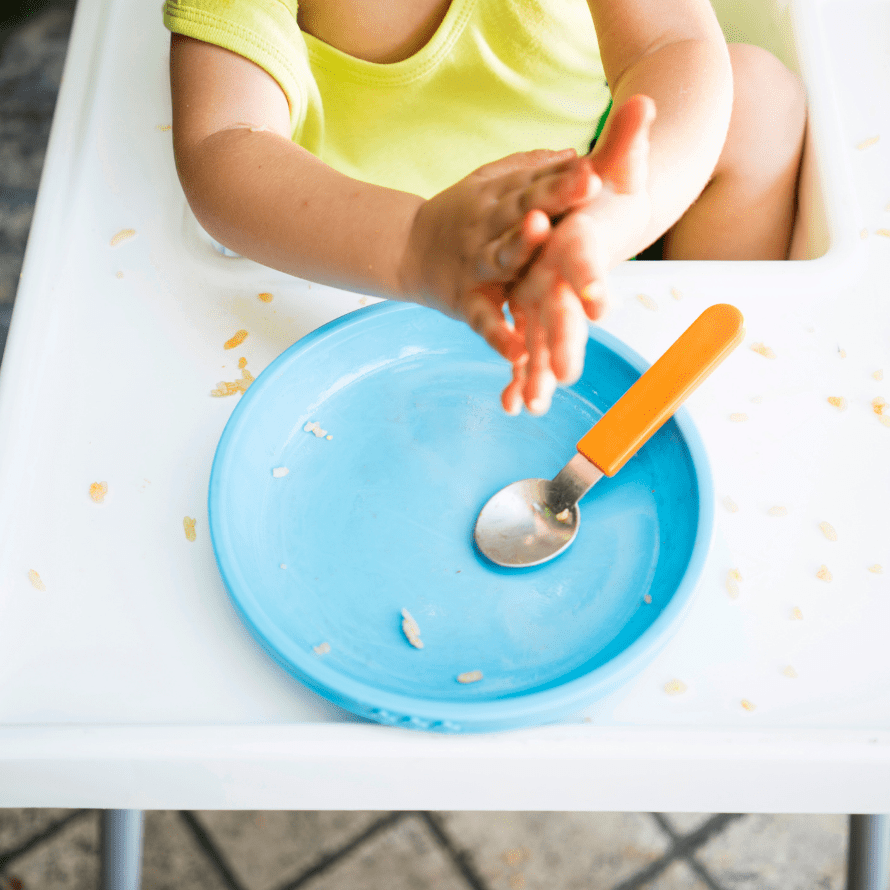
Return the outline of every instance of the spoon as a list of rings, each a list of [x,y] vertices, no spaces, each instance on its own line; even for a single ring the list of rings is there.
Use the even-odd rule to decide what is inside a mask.
[[[730,304],[718,304],[707,308],[649,369],[625,393],[577,443],[577,453],[552,480],[525,478],[498,491],[483,507],[476,520],[474,537],[479,550],[496,565],[519,568],[539,565],[562,553],[577,536],[580,520],[578,502],[602,476],[614,476],[741,341],[744,335],[742,312]]]

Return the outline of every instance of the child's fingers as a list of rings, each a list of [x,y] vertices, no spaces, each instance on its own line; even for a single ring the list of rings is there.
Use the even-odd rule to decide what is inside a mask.
[[[517,362],[525,352],[524,338],[507,321],[503,314],[501,304],[486,287],[476,289],[465,301],[463,308],[464,317],[471,328],[486,340],[491,347],[509,362]]]
[[[557,387],[557,380],[551,366],[551,357],[546,344],[546,336],[543,328],[535,324],[535,341],[529,353],[529,357],[525,370],[526,379],[523,388],[523,398],[527,408],[531,414],[538,416],[545,414],[551,405],[553,395]]]
[[[551,368],[558,382],[564,384],[575,383],[580,377],[583,369],[588,333],[588,322],[581,301],[564,280],[559,280],[549,297],[542,307],[542,316],[541,321],[546,333]]]
[[[513,363],[511,381],[503,391],[501,398],[502,405],[506,413],[515,416],[521,412],[523,401],[522,393],[526,382],[526,369],[528,358],[527,353],[518,361]]]
[[[488,244],[483,251],[479,261],[478,273],[482,280],[505,282],[513,280],[518,272],[529,262],[537,250],[543,246],[552,230],[549,218],[545,213],[536,210],[526,214],[519,224]]]
[[[594,321],[602,317],[608,309],[607,266],[604,255],[604,248],[593,229],[590,219],[582,214],[576,214],[561,223],[549,245],[543,260],[554,262],[562,278],[580,299],[582,308],[588,319]]]
[[[480,179],[487,180],[498,178],[519,171],[523,171],[547,165],[571,160],[577,157],[576,149],[570,148],[562,150],[539,149],[522,152],[517,152],[484,165],[476,169],[471,175]]]
[[[606,131],[589,160],[594,171],[605,181],[609,182],[618,193],[632,194],[645,189],[648,177],[649,132],[656,113],[655,104],[651,98],[638,94],[631,97],[612,113]]]

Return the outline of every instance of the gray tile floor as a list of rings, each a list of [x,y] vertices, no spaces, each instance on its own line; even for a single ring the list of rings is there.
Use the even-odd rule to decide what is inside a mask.
[[[593,890],[841,890],[844,884],[847,816],[604,813],[342,812],[152,811],[146,816],[143,879],[144,890],[372,890]],[[31,11],[15,20],[0,21],[0,356],[5,343],[76,0],[23,1],[18,5]],[[0,809],[0,890],[84,890],[98,886],[101,813],[94,810]]]

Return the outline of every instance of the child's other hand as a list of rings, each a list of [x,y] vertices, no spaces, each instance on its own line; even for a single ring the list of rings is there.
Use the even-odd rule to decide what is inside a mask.
[[[531,413],[542,414],[548,410],[557,385],[575,382],[582,372],[588,332],[588,322],[599,319],[607,308],[607,271],[628,256],[646,229],[651,215],[651,203],[647,188],[650,126],[655,116],[655,105],[649,97],[634,95],[615,110],[607,132],[592,154],[583,159],[603,184],[596,195],[558,220],[542,251],[510,293],[509,304],[515,323],[515,333],[524,339],[525,351],[514,362],[512,379],[502,394],[502,404],[507,412],[517,414],[524,403]]]
[[[406,297],[465,321],[508,361],[517,362],[526,350],[523,337],[505,319],[503,310],[510,286],[552,233],[550,220],[590,201],[603,187],[587,158],[579,158],[573,149],[560,152],[541,150],[514,154],[484,166],[423,204],[413,222],[402,267],[403,289]]]

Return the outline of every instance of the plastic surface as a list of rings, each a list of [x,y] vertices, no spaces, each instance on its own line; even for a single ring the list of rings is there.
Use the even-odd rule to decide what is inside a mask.
[[[577,450],[609,477],[615,475],[648,439],[657,431],[685,400],[735,348],[740,343],[744,333],[742,313],[730,304],[717,304],[706,309],[607,413],[577,444]]]
[[[233,413],[219,444],[211,475],[209,509],[212,538],[221,572],[241,616],[272,655],[305,683],[344,708],[378,721],[444,731],[480,731],[549,722],[577,710],[632,676],[663,645],[689,604],[711,540],[712,487],[705,456],[688,416],[667,424],[616,480],[603,481],[582,502],[586,520],[572,548],[552,564],[521,571],[494,568],[473,548],[472,529],[478,511],[492,493],[520,474],[553,476],[571,453],[572,443],[632,384],[644,366],[643,360],[606,333],[593,331],[582,381],[559,394],[545,418],[505,416],[496,398],[506,367],[470,329],[433,311],[383,303],[331,323],[290,348],[259,377]],[[401,630],[402,608],[419,624],[424,649],[412,648]],[[457,675],[480,669],[480,682],[459,684]]]

